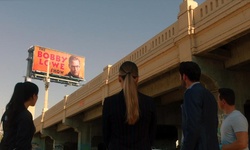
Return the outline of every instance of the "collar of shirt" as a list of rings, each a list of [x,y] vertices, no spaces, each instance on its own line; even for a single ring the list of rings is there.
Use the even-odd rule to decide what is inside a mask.
[[[194,82],[191,84],[192,85],[187,88],[187,89],[191,89],[194,85],[199,83],[201,82]]]
[[[234,110],[228,114],[223,114],[223,118],[225,119],[232,114],[237,111],[236,109]]]

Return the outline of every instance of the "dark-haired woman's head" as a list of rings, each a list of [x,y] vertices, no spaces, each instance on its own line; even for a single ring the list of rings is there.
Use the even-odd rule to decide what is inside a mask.
[[[11,98],[9,102],[6,107],[5,116],[5,120],[7,124],[6,124],[7,126],[11,125],[14,121],[16,116],[21,112],[26,109],[30,106],[34,106],[36,103],[38,96],[39,89],[37,85],[33,83],[29,82],[20,82],[15,85],[13,93]],[[2,119],[3,121],[3,118]]]
[[[20,82],[16,84],[14,88],[13,94],[12,96],[9,104],[14,104],[21,105],[20,107],[26,103],[26,102],[32,100],[30,99],[34,99],[37,100],[37,96],[38,96],[39,89],[37,85],[31,82]],[[34,105],[32,104],[31,106],[34,106],[36,104],[34,102]]]
[[[29,106],[33,106],[35,105],[38,98],[38,95],[39,89],[37,85],[33,83],[29,82],[25,82],[23,83],[24,85],[24,100],[25,100],[24,102],[30,101]]]

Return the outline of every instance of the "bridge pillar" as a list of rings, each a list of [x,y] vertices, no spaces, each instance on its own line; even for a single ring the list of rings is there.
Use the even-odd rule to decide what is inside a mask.
[[[53,139],[50,138],[52,137],[45,135],[36,134],[33,138],[32,143],[33,148],[39,150],[48,150],[53,149]]]
[[[78,136],[78,150],[89,150],[91,149],[91,145],[90,142],[91,144],[90,131],[90,126],[88,124],[84,124],[77,128]]]
[[[109,84],[109,79],[110,69],[112,65],[110,65],[106,66],[103,70],[104,74],[103,72],[102,83],[102,105],[106,96],[107,98],[109,91],[109,87],[108,82]]]
[[[57,133],[55,129],[44,129],[43,128],[42,133],[44,136],[48,136],[51,137],[52,141],[53,139],[53,148],[57,148],[59,146],[57,145],[63,146],[64,142],[63,139],[60,138],[61,134]],[[45,143],[44,147],[47,147]]]
[[[33,137],[32,141],[32,145],[36,150],[36,148],[39,149],[44,149],[46,141],[44,137],[43,139],[40,134],[35,134]]]
[[[58,149],[62,148],[67,149],[66,146],[68,146],[70,143],[70,150],[74,150],[78,149],[76,147],[78,146],[75,146],[77,142],[77,137],[74,131],[70,130],[59,132],[58,133],[56,127],[49,127],[51,128],[43,129],[42,132],[43,136],[48,137],[50,137],[53,141],[52,147],[55,148],[53,149]],[[47,143],[46,142],[46,138],[44,138],[45,143],[43,147],[43,148],[47,149],[44,147],[51,147],[50,144],[51,146],[51,143],[49,143],[50,145],[46,145],[49,144]]]
[[[196,1],[192,0],[184,0],[180,6],[180,10],[178,16],[178,32],[178,38],[175,40],[179,42],[175,44],[178,46],[179,52],[179,56],[180,62],[184,61],[188,61],[192,60],[192,54],[196,49],[195,33],[194,20],[194,15],[193,11],[198,5],[198,3]]]
[[[63,124],[64,124],[73,128],[78,134],[77,146],[78,150],[90,150],[91,148],[91,136],[90,138],[91,129],[90,125],[87,123],[83,123],[82,119],[81,117],[77,117],[73,119],[69,119],[67,118],[63,120]]]

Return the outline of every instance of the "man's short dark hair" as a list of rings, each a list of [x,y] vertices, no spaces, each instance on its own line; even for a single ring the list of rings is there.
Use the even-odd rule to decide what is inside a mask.
[[[189,79],[189,80],[193,82],[198,81],[200,80],[201,72],[201,70],[198,64],[194,62],[190,61],[185,61],[187,62],[181,62],[179,67],[179,71],[182,77],[184,73]]]
[[[233,90],[229,88],[221,88],[217,91],[219,92],[219,96],[220,100],[224,99],[227,103],[227,104],[231,105],[235,105],[235,94]]]

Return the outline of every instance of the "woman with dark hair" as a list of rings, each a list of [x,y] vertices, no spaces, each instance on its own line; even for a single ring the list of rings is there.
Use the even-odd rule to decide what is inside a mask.
[[[9,102],[6,107],[6,109],[2,117],[1,121],[3,125],[3,129],[4,133],[0,149],[3,150],[30,150],[32,149],[31,142],[35,131],[35,127],[33,121],[32,114],[26,109],[30,106],[34,106],[35,105],[38,98],[38,95],[39,89],[37,85],[33,83],[29,82],[20,82],[15,85],[15,86],[13,94]]]
[[[156,112],[154,103],[152,98],[143,94],[138,91],[137,86],[139,78],[137,65],[130,61],[125,61],[120,67],[119,72],[118,79],[122,87],[122,89],[119,93],[109,97],[105,98],[103,108],[103,133],[105,146],[110,150],[150,150],[153,145],[153,141],[155,136],[156,128]]]

